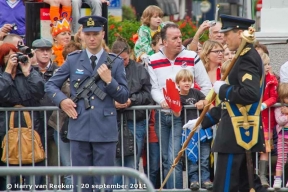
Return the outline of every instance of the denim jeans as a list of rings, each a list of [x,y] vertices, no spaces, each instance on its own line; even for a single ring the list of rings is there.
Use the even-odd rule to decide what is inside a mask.
[[[134,122],[132,121],[127,121],[127,125],[128,129],[132,132],[135,137],[134,142],[136,142],[136,145],[137,149],[133,151],[137,151],[136,156],[135,155],[135,154],[132,156],[128,156],[124,157],[124,161],[122,164],[122,158],[116,158],[115,165],[116,166],[122,166],[131,168],[135,169],[137,166],[137,171],[139,168],[139,161],[141,156],[144,143],[144,141],[146,133],[146,120],[136,122],[136,123],[135,129],[136,133],[136,136],[134,133]],[[114,176],[114,184],[116,184],[118,183],[119,185],[126,184],[127,181],[126,180],[127,178],[124,178],[124,183],[121,175],[119,176]],[[129,184],[127,187],[131,188],[132,185],[133,187],[136,182],[135,179],[131,178],[129,178],[128,177]],[[135,157],[136,157],[136,164],[135,161]]]
[[[70,146],[70,142],[66,143],[61,140],[61,138],[59,138],[59,143],[58,142],[58,138],[59,134],[55,129],[54,134],[54,139],[57,146],[57,150],[58,148],[59,149],[59,153],[60,155],[60,159],[62,166],[71,166],[71,161]],[[64,176],[64,181],[65,185],[70,185],[72,184],[72,180],[71,175],[68,175]],[[59,148],[58,146],[59,144]]]
[[[127,121],[127,125],[129,130],[132,132],[135,137],[134,141],[134,143],[136,138],[136,141],[137,152],[136,157],[136,167],[138,171],[139,169],[139,164],[140,158],[142,154],[142,150],[144,145],[146,133],[147,128],[146,127],[146,120],[144,120],[136,122],[136,128],[135,126],[136,134],[135,136],[134,131],[134,122],[132,121]]]
[[[115,162],[115,166],[127,167],[135,169],[135,167],[134,156],[132,155],[133,156],[128,156],[124,157],[124,161],[122,163],[122,158],[116,158]],[[118,184],[119,185],[127,184],[130,188],[131,185],[132,187],[135,182],[135,179],[131,178],[128,178],[128,184],[126,178],[128,177],[124,177],[124,180],[122,176],[123,175],[116,175],[115,174],[113,183],[116,185]]]
[[[155,128],[156,134],[160,143],[160,147],[162,150],[162,164],[164,168],[164,178],[167,175],[172,165],[174,160],[181,148],[182,126],[181,117],[176,117],[170,114],[165,114],[164,112],[160,112],[161,119],[159,119],[159,111],[157,111],[155,117]],[[166,188],[169,189],[175,188],[179,189],[183,189],[183,181],[182,166],[182,162],[179,162],[176,166],[174,170],[168,180],[166,184]],[[162,124],[159,128],[159,121]],[[175,178],[175,183],[173,182]]]
[[[211,150],[210,143],[209,141],[207,142],[200,142],[200,155],[201,175],[201,182],[203,183],[207,181],[210,181],[210,177],[209,160],[210,152]],[[198,166],[199,160],[198,163],[193,163],[192,161],[188,160],[188,168],[189,172],[188,173],[190,182],[195,182],[195,181],[199,182],[199,171],[198,173],[199,164]]]
[[[149,178],[154,187],[156,186],[156,183],[158,174],[160,167],[160,150],[158,141],[153,143],[149,143]],[[148,165],[147,168],[148,170]]]

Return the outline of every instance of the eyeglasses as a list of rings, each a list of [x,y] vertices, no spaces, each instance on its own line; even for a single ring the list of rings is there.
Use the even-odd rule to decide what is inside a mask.
[[[213,50],[215,51],[211,51],[209,52],[217,53],[219,55],[221,52],[223,55],[224,51],[225,50]]]

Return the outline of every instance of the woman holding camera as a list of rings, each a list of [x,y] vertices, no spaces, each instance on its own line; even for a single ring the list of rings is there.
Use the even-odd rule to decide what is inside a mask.
[[[13,107],[16,105],[21,105],[27,107],[40,106],[40,100],[44,95],[44,82],[42,78],[38,72],[32,68],[28,56],[22,53],[18,52],[18,50],[14,45],[7,43],[3,43],[0,47],[0,107]],[[9,121],[10,113],[5,113],[4,111],[0,111],[0,142],[1,144],[6,133],[6,129],[9,129],[7,120]],[[39,116],[39,112],[34,112],[29,116],[33,116],[33,120],[32,124],[35,131],[39,133],[42,142],[43,144],[44,137],[43,132],[45,131],[40,126]],[[6,190],[6,177],[0,177],[0,190]],[[19,183],[19,177],[11,177],[11,183]],[[35,179],[35,184],[41,184],[41,176],[37,176]],[[15,125],[18,125],[18,112],[16,112],[14,117]],[[21,126],[26,128],[26,124],[21,113]],[[0,166],[6,166],[6,163],[0,161]],[[40,162],[39,163],[35,163],[35,166],[44,164]],[[1,158],[3,152],[1,147],[0,149]],[[25,181],[29,185],[29,177]]]

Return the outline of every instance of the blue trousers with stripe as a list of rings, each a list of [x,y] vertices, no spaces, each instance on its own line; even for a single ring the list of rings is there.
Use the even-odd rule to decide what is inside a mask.
[[[246,154],[244,153],[236,154],[222,153],[218,153],[217,164],[215,176],[213,184],[214,184],[213,188],[213,192],[249,192],[248,174],[246,162]],[[254,175],[254,188],[256,192],[267,192],[267,188],[266,190],[261,184],[261,182],[259,178],[255,173]],[[255,154],[252,154],[253,157],[255,157]]]

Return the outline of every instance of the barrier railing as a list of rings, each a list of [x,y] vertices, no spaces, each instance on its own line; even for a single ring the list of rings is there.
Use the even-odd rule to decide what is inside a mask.
[[[146,170],[147,171],[143,170],[143,161],[138,162],[139,154],[136,153],[136,149],[133,158],[133,168],[138,170],[138,166],[141,172],[145,172],[150,180],[151,180],[154,186],[158,183],[152,177],[151,169],[152,163],[149,157],[155,147],[148,142],[150,141],[149,134],[149,125],[150,111],[153,109],[160,113],[157,113],[160,123],[162,118],[161,116],[160,109],[163,109],[159,106],[135,106],[125,110],[133,110],[132,130],[134,137],[134,148],[137,148],[137,142],[139,141],[137,133],[138,129],[136,119],[136,111],[141,110],[145,110],[145,119],[142,121],[146,123],[143,125],[145,130],[143,135],[146,137],[143,141],[144,145],[146,148],[147,163]],[[63,171],[55,172],[55,175],[58,175],[56,180],[54,175],[51,179],[49,172],[46,172],[46,169],[51,171],[56,170],[56,168],[50,166],[49,158],[52,157],[48,155],[47,120],[48,122],[49,117],[47,116],[47,112],[52,111],[58,111],[57,116],[57,129],[59,132],[59,114],[58,107],[45,107],[35,107],[15,108],[11,107],[7,108],[0,108],[0,111],[6,113],[6,133],[10,127],[8,125],[9,111],[40,111],[44,114],[43,121],[44,131],[43,135],[44,139],[43,145],[45,150],[46,157],[43,164],[40,166],[46,166],[45,171],[42,170],[42,174],[45,173],[46,178],[45,183],[46,185],[50,183],[58,184],[65,183],[60,175],[71,178],[69,171]],[[185,169],[183,169],[187,171],[182,172],[183,184],[183,189],[168,189],[164,189],[161,191],[190,191],[189,186],[189,171],[187,163],[188,161],[187,157],[185,156],[184,162],[186,162]],[[57,162],[55,166],[60,170],[68,170],[75,167],[60,167],[61,163],[63,163],[60,158],[61,152],[61,146],[59,137],[54,141],[58,141],[57,148],[57,153],[55,152],[51,153],[57,157]],[[157,178],[160,178],[158,182],[162,183],[165,177],[163,168],[161,165],[163,165],[162,149],[163,147],[160,142],[159,146],[159,170]],[[272,168],[272,163],[271,159],[275,159],[275,157],[272,157],[270,152],[269,157],[269,172],[268,176],[270,187],[267,191],[274,191],[273,186],[273,176],[274,168]],[[288,191],[288,188],[285,188],[286,180],[287,176],[285,176],[288,171],[285,171],[285,167],[283,165],[282,189],[281,187],[280,191]],[[20,163],[21,170],[30,170],[36,168],[37,170],[42,168],[36,166],[33,162],[31,166],[34,168],[25,167]],[[200,149],[199,140],[198,143],[198,148],[199,152],[198,157],[199,161],[198,166],[198,170],[202,170],[200,165],[201,161],[200,157],[201,153]],[[120,166],[124,167],[125,166],[126,157],[122,156],[120,159]],[[11,170],[20,169],[17,167],[11,167],[11,165],[5,164],[7,171]],[[184,115],[187,109],[195,109],[193,105],[184,106]],[[259,169],[258,166],[258,154],[256,154],[256,162],[255,168],[257,174]],[[175,172],[172,174],[174,175],[173,182],[175,184],[181,178],[177,177]],[[132,183],[137,184],[142,181],[137,176]],[[207,191],[201,187],[201,183],[199,179],[200,188],[199,191]],[[3,167],[0,167],[0,175],[6,176],[2,172]],[[174,130],[173,123],[174,121],[172,117],[171,122],[173,131]],[[278,107],[282,105],[278,103],[272,107]],[[32,124],[33,126],[33,122],[34,116],[31,114]],[[160,141],[162,136],[161,130],[159,134]],[[173,150],[173,157],[178,154]],[[122,178],[122,183],[127,183],[127,181]],[[121,122],[121,128],[123,131],[123,122]],[[199,178],[201,178],[201,171],[199,171]],[[172,137],[176,134],[172,131]],[[171,145],[173,149],[175,145],[172,143]],[[159,129],[161,129],[161,124],[159,124]],[[123,150],[123,141],[121,147]],[[137,191],[140,189],[132,189]],[[20,121],[20,117],[17,119]],[[215,161],[214,163],[214,169],[215,167]],[[123,120],[123,116],[121,119]]]
[[[24,175],[29,177],[40,176],[44,174],[53,175],[55,181],[57,175],[67,174],[72,175],[78,175],[78,183],[68,187],[76,190],[80,192],[85,189],[91,188],[103,192],[107,190],[117,190],[122,189],[122,191],[133,191],[133,189],[129,189],[129,186],[111,185],[106,185],[104,176],[119,175],[123,175],[126,177],[130,177],[137,178],[141,183],[141,188],[136,191],[146,191],[151,192],[155,191],[151,183],[145,175],[135,170],[130,168],[120,167],[60,167],[62,168],[56,167],[23,167],[19,168],[17,167],[1,168],[0,166],[0,176],[6,176],[8,177],[13,176]],[[53,184],[53,183],[38,185],[32,182],[34,179],[30,179],[31,182],[24,185],[7,183],[6,185],[7,191],[10,191],[12,187],[13,187],[19,190],[21,189],[25,190],[34,191],[46,189],[50,189],[56,191],[62,186],[66,185]],[[81,176],[101,176],[101,183],[90,186],[86,186],[89,184],[81,183]]]

